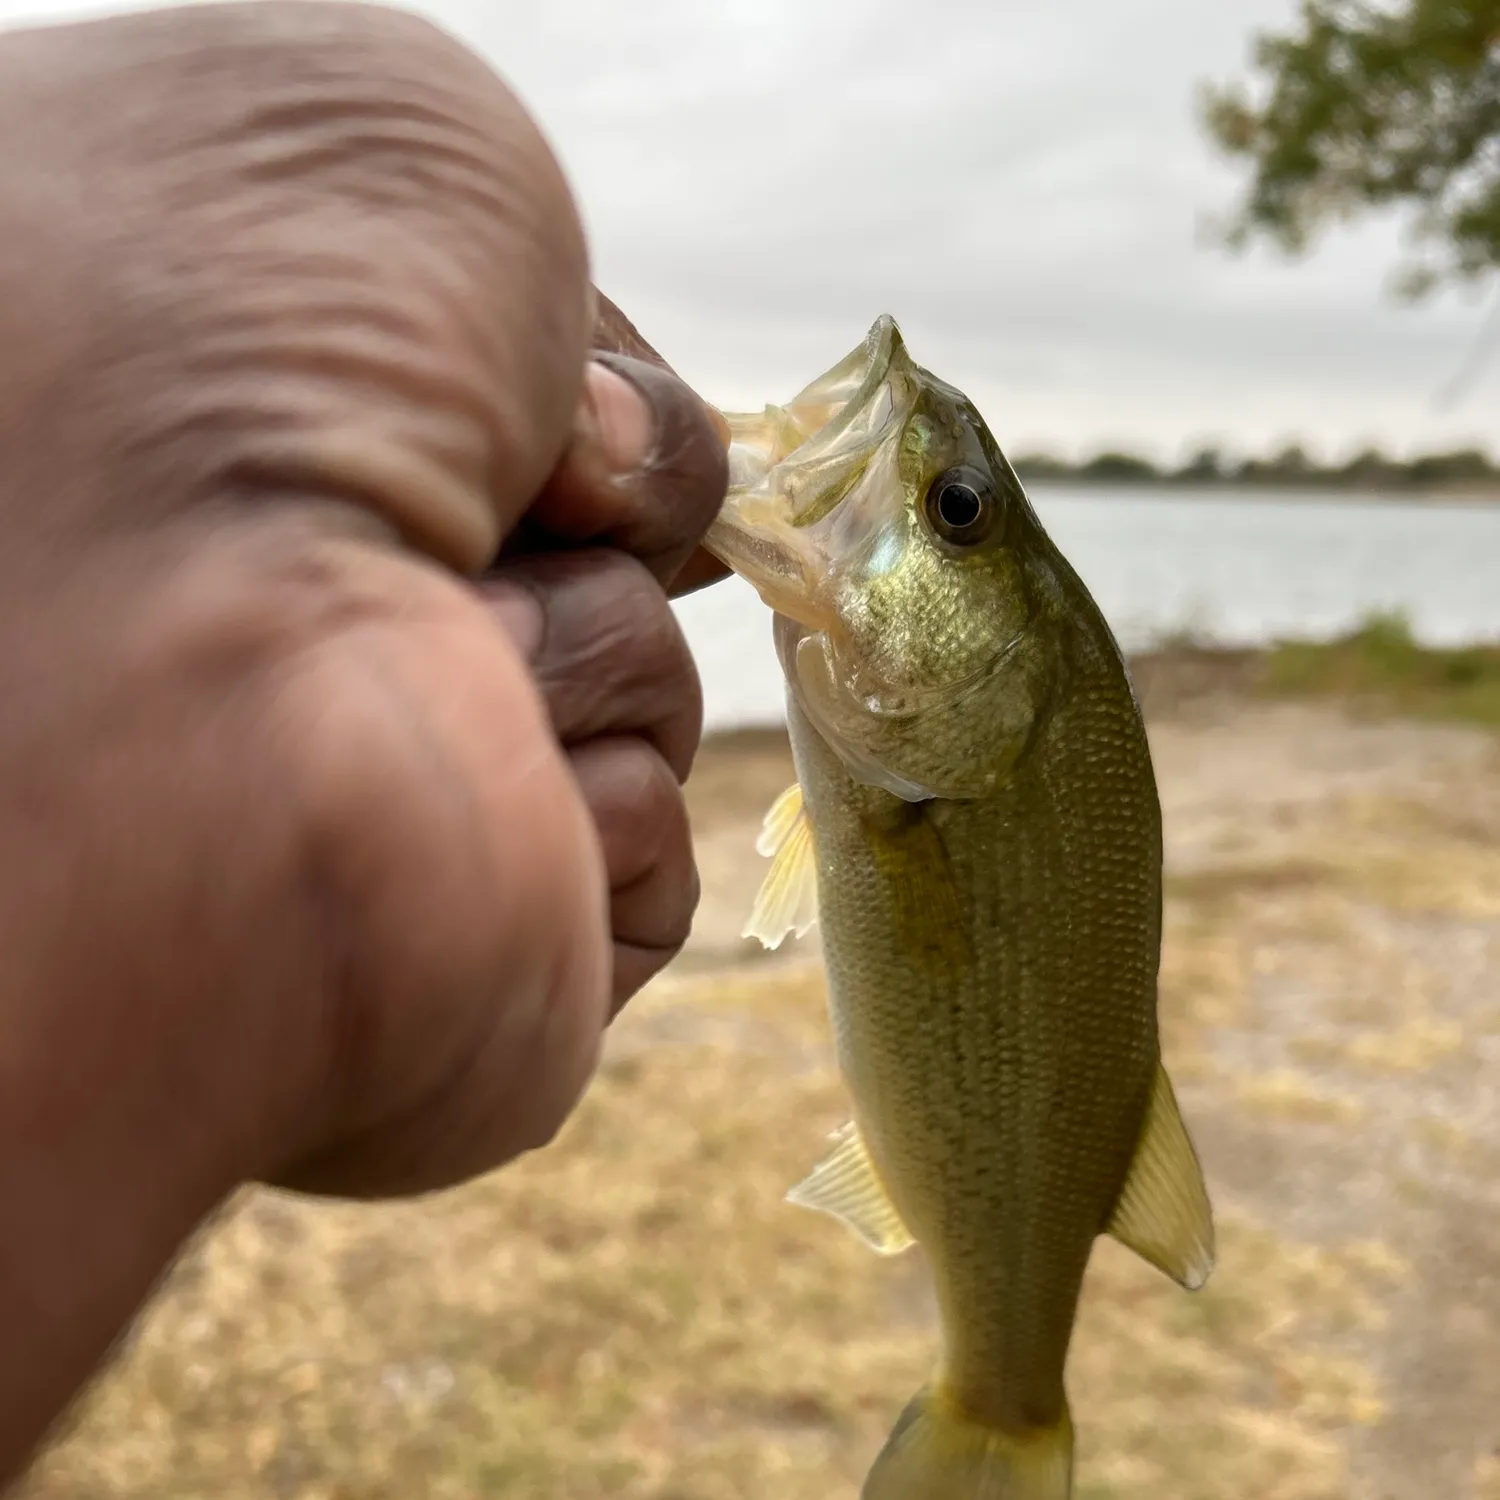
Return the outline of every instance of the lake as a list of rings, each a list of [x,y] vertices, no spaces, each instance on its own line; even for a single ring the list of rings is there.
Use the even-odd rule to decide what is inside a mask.
[[[1205,642],[1250,646],[1285,637],[1318,638],[1346,631],[1374,610],[1403,610],[1419,638],[1436,645],[1500,638],[1500,505],[1392,501],[1279,493],[1272,497],[1178,490],[1109,489],[1039,484],[1027,489],[1043,524],[1087,584],[1126,650],[1141,649],[1168,635],[1186,632]],[[704,680],[706,728],[719,729],[782,721],[782,678],[770,639],[770,614],[748,586],[735,578],[675,605]]]

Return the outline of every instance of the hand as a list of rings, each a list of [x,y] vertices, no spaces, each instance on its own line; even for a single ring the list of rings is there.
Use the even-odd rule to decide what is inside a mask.
[[[687,389],[614,304],[600,294],[591,344],[605,356],[589,368],[573,445],[508,541],[486,591],[532,666],[599,832],[609,872],[614,949],[612,1014],[680,949],[689,929],[699,890],[681,787],[691,765],[701,729],[701,695],[691,657],[664,597],[705,586],[728,571],[696,542],[724,493],[728,424]]]
[[[11,1466],[91,1366],[192,1224],[237,1181],[256,1176],[347,1194],[422,1190],[463,1178],[550,1138],[590,1075],[607,1015],[680,943],[695,892],[678,787],[698,739],[696,682],[661,586],[694,581],[694,546],[724,491],[722,439],[702,405],[651,360],[605,368],[586,360],[595,303],[576,212],[554,161],[523,109],[485,66],[425,22],[358,5],[281,3],[164,11],[0,37],[0,738],[0,1069],[0,1202],[10,1211],[0,1251],[0,1467]]]
[[[694,665],[666,599],[691,567],[698,587],[708,570],[689,556],[724,490],[724,443],[709,424],[703,404],[654,357],[650,363],[618,355],[590,368],[576,442],[512,537],[484,590],[532,668],[600,835],[610,879],[614,1010],[681,948],[699,892],[681,786],[691,765],[701,728],[701,698]]]

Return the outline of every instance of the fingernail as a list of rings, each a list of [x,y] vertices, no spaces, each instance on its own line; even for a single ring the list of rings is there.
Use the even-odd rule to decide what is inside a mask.
[[[647,399],[629,380],[597,361],[590,361],[585,376],[589,398],[598,427],[601,445],[610,472],[621,477],[632,475],[644,468],[650,458],[656,439],[655,415]]]

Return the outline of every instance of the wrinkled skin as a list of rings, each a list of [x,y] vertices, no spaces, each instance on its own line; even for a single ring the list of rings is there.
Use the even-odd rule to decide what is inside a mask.
[[[586,1085],[610,1014],[681,945],[697,897],[680,787],[699,739],[699,689],[666,595],[721,571],[694,549],[724,491],[723,441],[712,416],[589,283],[583,233],[562,174],[526,112],[484,63],[417,18],[363,6],[283,3],[179,10],[0,35],[0,944],[7,982],[0,1000],[0,1318],[0,1470],[13,1474],[193,1226],[246,1178],[356,1196],[421,1191],[455,1182],[548,1141]],[[590,344],[622,354],[609,368],[586,358]]]

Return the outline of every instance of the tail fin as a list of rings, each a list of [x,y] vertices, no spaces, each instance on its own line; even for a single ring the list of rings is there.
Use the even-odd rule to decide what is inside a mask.
[[[1066,1404],[1056,1425],[1019,1437],[982,1425],[963,1413],[942,1390],[929,1387],[920,1392],[906,1407],[876,1459],[862,1489],[861,1500],[1070,1500],[1073,1432]]]

